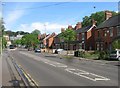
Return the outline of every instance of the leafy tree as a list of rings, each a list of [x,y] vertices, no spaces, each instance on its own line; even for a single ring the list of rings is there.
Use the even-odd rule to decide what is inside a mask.
[[[112,43],[113,49],[120,49],[120,39],[117,40]]]
[[[97,25],[98,25],[104,21],[105,21],[105,12],[103,11],[98,12],[94,13],[89,16],[85,16],[83,19],[82,26],[84,27],[92,24],[92,20],[93,18],[96,22],[97,20]],[[117,15],[117,13],[113,11],[111,11],[114,17],[114,15]]]
[[[22,37],[21,42],[22,45],[26,45],[27,47],[31,47],[35,48],[37,45],[38,43],[39,45],[39,39],[38,41],[37,36],[38,35],[34,34],[30,33],[32,34],[27,34]]]
[[[40,35],[40,31],[36,29],[33,31],[32,30],[32,34],[38,35],[39,33]]]
[[[18,40],[16,40],[12,43],[16,45],[21,45],[21,40],[19,38]]]
[[[70,41],[74,41],[75,39],[75,35],[76,35],[75,31],[70,29],[67,29],[59,35],[59,38],[65,42],[67,43],[67,48],[68,50],[68,46]]]
[[[3,36],[2,41],[2,47],[5,48],[6,48],[7,42],[5,38]]]

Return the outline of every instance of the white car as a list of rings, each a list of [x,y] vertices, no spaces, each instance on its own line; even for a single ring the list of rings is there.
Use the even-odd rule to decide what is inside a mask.
[[[120,49],[117,49],[113,51],[110,53],[110,59],[115,59],[120,60]]]

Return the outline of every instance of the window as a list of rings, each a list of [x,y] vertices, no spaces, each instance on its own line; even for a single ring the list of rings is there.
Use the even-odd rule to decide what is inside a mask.
[[[105,32],[104,36],[107,36],[107,30],[105,30]]]
[[[79,49],[82,49],[82,43],[79,43]]]
[[[103,44],[101,44],[101,50],[103,50]]]
[[[82,33],[82,40],[85,40],[85,33]]]
[[[100,37],[100,31],[98,29],[98,37]]]
[[[109,28],[110,36],[111,38],[113,35],[113,27],[111,27]]]
[[[120,36],[120,26],[117,26],[117,35]]]
[[[97,50],[99,50],[99,43],[97,43]]]
[[[77,40],[79,40],[79,34],[77,34]]]

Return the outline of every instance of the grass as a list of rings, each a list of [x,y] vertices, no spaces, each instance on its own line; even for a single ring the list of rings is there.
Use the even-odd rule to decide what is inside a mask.
[[[96,54],[90,53],[86,53],[82,56],[85,58],[92,59],[97,59],[98,58],[99,54],[94,53]]]

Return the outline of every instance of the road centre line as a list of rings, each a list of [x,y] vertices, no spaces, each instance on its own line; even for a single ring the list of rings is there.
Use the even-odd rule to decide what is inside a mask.
[[[54,67],[61,67],[61,68],[65,68],[64,70],[68,72],[76,75],[93,81],[100,81],[101,80],[101,81],[108,81],[108,80],[111,80],[108,78],[96,74],[90,73],[89,72],[83,70],[80,70],[80,69],[69,68],[67,65],[58,62],[52,61],[51,60],[43,59],[39,57],[39,59],[37,57],[35,58],[35,55],[32,55],[28,53],[23,53],[23,52],[20,52],[21,54],[27,55],[27,56],[34,58],[35,60],[41,61],[49,65],[54,66]],[[91,76],[93,76],[91,77]],[[93,77],[93,78],[92,78]]]

